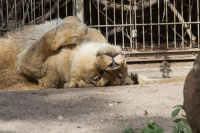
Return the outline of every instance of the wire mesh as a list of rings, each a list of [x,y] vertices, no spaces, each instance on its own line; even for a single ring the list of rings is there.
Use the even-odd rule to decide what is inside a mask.
[[[171,50],[188,50],[198,48],[199,50],[199,22],[199,6],[200,4],[198,0],[125,0],[88,0],[83,3],[84,10],[83,14],[85,23],[90,27],[99,29],[105,37],[107,41],[116,45],[120,45],[124,50],[129,51],[135,50],[140,51]],[[51,20],[58,17],[62,18],[73,15],[77,15],[77,4],[78,0],[8,0],[0,0],[0,36],[2,36],[8,31],[28,25],[34,25],[42,23],[47,20]],[[136,32],[137,36],[134,36]]]

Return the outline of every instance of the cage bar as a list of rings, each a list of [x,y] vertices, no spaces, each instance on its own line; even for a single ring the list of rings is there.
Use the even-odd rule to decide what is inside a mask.
[[[158,24],[160,23],[160,2],[159,1],[161,0],[158,0]],[[159,50],[160,48],[160,25],[158,25],[158,45]]]
[[[152,30],[153,32],[152,26],[153,25],[150,26],[151,30],[151,48],[153,51],[153,33]],[[150,3],[150,22],[152,25],[152,7],[151,0],[149,1]]]
[[[142,0],[142,24],[144,24],[144,5],[144,0]],[[145,36],[144,25],[143,25],[142,29],[143,27],[143,49],[145,52]]]
[[[176,49],[176,25],[174,24],[174,46]],[[176,20],[176,12],[174,12],[174,22],[175,24]],[[176,1],[174,0],[174,7],[176,7]]]
[[[121,0],[121,15],[122,23],[121,21],[122,25],[124,24],[123,19],[124,19],[123,12],[124,14],[123,9],[123,0]],[[124,26],[122,26],[122,47],[124,51]]]
[[[198,48],[199,50],[200,41],[199,36],[200,38],[199,33],[200,35],[199,31],[200,33],[199,28],[199,24],[197,24],[197,29],[198,43]],[[197,22],[199,22],[199,0],[197,0]]]
[[[116,20],[115,9],[116,5],[115,0],[113,0],[114,8],[113,6],[113,11],[114,21],[114,25],[116,25]],[[114,27],[114,43],[116,46],[116,27]]]

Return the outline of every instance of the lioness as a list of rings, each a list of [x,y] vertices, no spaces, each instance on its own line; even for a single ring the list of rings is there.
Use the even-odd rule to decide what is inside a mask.
[[[127,66],[124,58],[121,53],[121,48],[118,46],[114,46],[106,42],[106,40],[99,30],[89,28],[84,24],[76,17],[71,16],[64,19],[58,19],[50,21],[47,21],[43,24],[33,26],[29,26],[12,31],[4,36],[0,38],[0,90],[24,90],[35,89],[58,88],[62,87],[66,88],[83,87],[103,86],[126,85],[126,84],[130,85],[134,82],[128,77]]]

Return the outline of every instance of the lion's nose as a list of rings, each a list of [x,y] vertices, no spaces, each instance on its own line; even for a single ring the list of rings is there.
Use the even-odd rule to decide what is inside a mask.
[[[111,64],[107,67],[111,68],[120,67],[120,65],[113,60],[112,60]]]

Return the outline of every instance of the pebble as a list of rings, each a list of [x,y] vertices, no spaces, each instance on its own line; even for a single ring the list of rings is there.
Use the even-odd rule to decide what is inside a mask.
[[[64,119],[63,116],[58,116],[57,119],[59,120],[63,120]]]
[[[109,107],[113,107],[114,105],[113,104],[109,104]]]
[[[110,114],[110,116],[114,116],[114,114]]]
[[[87,125],[91,125],[91,123],[90,122],[86,122]]]

